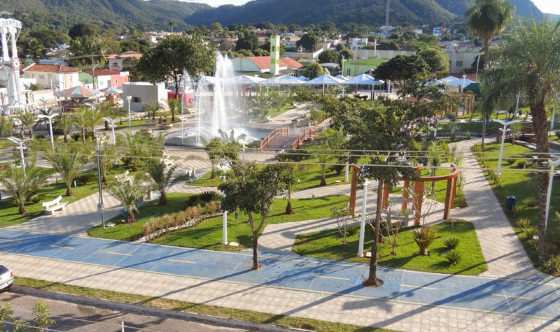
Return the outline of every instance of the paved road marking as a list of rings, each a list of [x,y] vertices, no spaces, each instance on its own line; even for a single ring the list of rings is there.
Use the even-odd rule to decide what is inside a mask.
[[[340,280],[349,281],[352,279],[339,277],[329,276],[322,276],[320,275],[316,277],[320,278],[325,279]]]
[[[196,262],[190,260],[180,259],[168,259],[168,261],[177,263],[186,264],[196,264]]]
[[[99,252],[112,255],[123,256],[134,256],[131,254],[126,253],[122,253],[106,250],[103,250],[99,251]]]

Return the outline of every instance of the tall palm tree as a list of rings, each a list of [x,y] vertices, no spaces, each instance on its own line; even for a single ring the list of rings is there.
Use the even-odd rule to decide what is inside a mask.
[[[91,109],[86,107],[82,107],[76,115],[75,119],[77,124],[81,128],[82,134],[82,141],[85,142],[88,135],[92,135],[91,136],[93,140],[93,135],[95,128],[95,126],[102,122],[103,117],[103,113]]]
[[[483,78],[483,85],[490,89],[489,95],[500,96],[509,96],[520,93],[528,103],[532,117],[532,123],[536,141],[536,151],[545,157],[549,152],[547,115],[545,108],[545,103],[553,97],[553,91],[560,89],[560,27],[549,22],[522,24],[507,38]],[[546,196],[548,181],[548,172],[543,172],[536,175],[539,212],[539,252],[542,258],[545,254],[545,236],[544,232],[546,209]]]
[[[21,123],[21,134],[22,138],[24,138],[26,133],[27,131],[32,139],[33,132],[32,130],[34,125],[36,124],[36,119],[33,113],[25,111],[26,112],[20,112],[17,117],[18,119]]]
[[[466,14],[466,19],[468,27],[474,35],[481,39],[483,46],[482,52],[480,53],[477,61],[480,63],[480,59],[483,53],[487,57],[492,38],[502,33],[512,16],[512,9],[510,5],[503,0],[475,0],[473,6],[469,8]],[[487,123],[486,115],[489,114],[483,110],[482,152],[484,151]],[[477,66],[477,77],[478,75],[478,64]]]
[[[75,119],[71,114],[63,113],[57,120],[55,125],[57,129],[61,130],[63,133],[64,143],[68,143],[68,136],[71,133],[75,123],[77,122]]]
[[[66,188],[66,196],[72,196],[72,185],[74,181],[80,174],[82,168],[87,158],[86,157],[79,147],[72,145],[64,144],[62,145],[56,145],[54,150],[47,150],[45,153],[45,158],[57,173],[61,176]]]
[[[170,165],[164,160],[160,160],[158,161],[153,161],[148,163],[147,172],[154,184],[157,190],[160,192],[159,205],[162,206],[167,204],[167,189],[180,182],[189,180],[190,176],[186,175],[176,175],[177,165]]]
[[[0,183],[4,186],[6,190],[13,198],[18,207],[19,214],[24,215],[26,214],[25,205],[34,197],[45,182],[48,174],[45,170],[31,165],[26,168],[25,171],[20,167],[12,165],[4,172],[0,178]]]
[[[139,213],[137,203],[143,196],[145,191],[144,188],[139,181],[135,178],[126,174],[120,177],[109,187],[109,191],[123,206],[127,214],[127,223],[134,223],[136,220],[136,214]]]

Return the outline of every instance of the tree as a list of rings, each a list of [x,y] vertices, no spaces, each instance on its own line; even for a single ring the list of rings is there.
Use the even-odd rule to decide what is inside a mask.
[[[223,192],[225,196],[222,203],[224,210],[231,211],[240,210],[246,213],[251,231],[253,251],[253,269],[259,269],[258,254],[258,241],[266,225],[272,203],[275,197],[282,189],[282,167],[278,165],[269,165],[258,171],[255,164],[240,164],[235,166],[232,172],[227,175],[226,181],[218,187]],[[260,216],[259,221],[255,220],[255,214]]]
[[[154,83],[170,80],[174,81],[176,95],[178,95],[180,82],[185,70],[192,76],[198,76],[205,73],[210,73],[214,70],[215,50],[198,34],[189,35],[171,36],[164,39],[156,46],[143,55],[137,66],[137,70],[148,80]]]
[[[137,205],[138,201],[142,198],[145,192],[145,189],[141,182],[138,178],[131,176],[127,173],[115,177],[114,181],[110,187],[109,185],[109,191],[123,206],[127,214],[127,221],[130,225],[136,221],[136,215],[139,211]]]
[[[239,159],[239,155],[241,150],[241,145],[237,141],[235,137],[231,136],[231,137],[226,134],[222,132],[222,138],[213,138],[205,145],[205,149],[208,155],[209,159],[211,163],[211,179],[215,178],[216,174],[216,166],[221,163],[224,162],[231,164]],[[233,130],[230,135],[234,135]]]
[[[475,0],[472,6],[466,11],[466,22],[468,27],[474,35],[481,39],[483,44],[483,54],[487,54],[492,38],[501,33],[505,28],[507,24],[512,18],[512,8],[505,0]]]
[[[375,73],[376,78],[384,80],[399,81],[401,82],[409,80],[416,80],[424,77],[429,70],[428,64],[424,60],[423,58],[418,55],[404,56],[406,55],[399,55],[383,63],[376,68]]]
[[[18,207],[18,213],[22,215],[26,214],[25,205],[38,193],[39,189],[43,186],[48,175],[46,171],[32,165],[28,165],[24,172],[23,168],[12,165],[6,169],[0,178],[0,182],[3,186],[8,194],[12,197]]]
[[[55,150],[45,150],[45,157],[52,167],[61,177],[65,185],[66,189],[65,196],[72,196],[72,186],[76,178],[79,177],[81,170],[87,160],[87,155],[83,152],[83,148],[81,145],[67,144],[63,144],[59,145],[55,145]]]
[[[236,43],[235,50],[237,51],[244,50],[248,50],[252,52],[254,52],[258,47],[258,39],[256,33],[255,33],[251,31],[245,31],[241,33]]]
[[[49,327],[56,323],[54,320],[49,318],[49,312],[47,304],[41,301],[37,301],[34,306],[33,311],[33,325],[41,332],[45,331],[49,331]]]
[[[96,25],[88,23],[80,23],[73,26],[69,29],[68,34],[73,39],[77,38],[92,37],[98,35],[99,31],[99,29]]]
[[[303,35],[299,41],[297,41],[296,45],[297,47],[301,47],[305,50],[311,52],[315,51],[318,48],[320,41],[319,37],[315,34],[311,33],[306,33],[308,34]]]
[[[329,128],[320,134],[317,138],[322,142],[310,150],[313,152],[314,159],[315,157],[320,165],[320,186],[326,186],[327,184],[326,179],[327,165],[333,158],[333,154],[336,154],[336,151],[342,149],[346,141],[345,133],[341,130]]]
[[[36,119],[34,114],[32,113],[34,112],[23,111],[25,112],[21,112],[17,115],[17,119],[20,121],[21,125],[21,129],[22,133],[21,134],[22,138],[24,138],[27,131],[29,133],[29,137],[32,138],[33,136],[33,127],[36,123]]]
[[[447,54],[441,48],[437,47],[426,47],[419,50],[418,54],[424,61],[428,65],[428,70],[433,78],[445,76],[449,71],[449,58]]]
[[[325,74],[325,70],[323,67],[316,63],[311,63],[303,68],[303,75],[308,78],[311,79],[321,76]]]
[[[287,195],[287,204],[285,210],[285,214],[293,214],[293,210],[291,202],[292,198],[293,186],[297,183],[298,179],[296,175],[295,168],[293,165],[286,165],[282,173],[282,181],[286,189]]]
[[[339,63],[340,61],[340,55],[337,51],[333,50],[326,50],[319,55],[319,62],[322,63]]]
[[[63,112],[60,117],[57,118],[55,123],[55,127],[63,132],[63,135],[64,143],[68,143],[68,135],[71,133],[75,123],[77,122],[73,115],[66,113],[68,112]]]
[[[152,160],[147,163],[147,172],[155,186],[155,188],[160,192],[159,205],[162,206],[167,204],[167,190],[176,184],[184,181],[189,180],[190,176],[186,175],[176,175],[177,165],[170,165],[168,161],[163,159],[158,161]]]
[[[502,96],[514,96],[520,93],[527,102],[532,116],[532,125],[535,136],[536,146],[536,152],[543,158],[548,158],[549,148],[547,115],[545,106],[547,101],[554,97],[553,93],[560,88],[560,27],[549,22],[521,24],[507,37],[494,58],[490,59],[489,68],[483,75],[483,85],[488,91],[484,93],[495,98]],[[539,253],[542,259],[546,254],[544,229],[546,222],[545,218],[546,210],[546,195],[548,184],[548,172],[539,172],[536,176],[539,213]]]
[[[95,127],[102,122],[103,118],[103,114],[96,110],[86,107],[81,107],[74,117],[76,124],[80,127],[82,134],[82,142],[86,142],[87,137],[90,136],[93,141],[94,135]]]
[[[175,121],[175,114],[181,114],[182,112],[181,113],[182,104],[180,99],[173,99],[169,101],[169,107],[171,115],[171,122],[174,123]],[[177,98],[182,98],[182,95],[181,97],[177,96]]]

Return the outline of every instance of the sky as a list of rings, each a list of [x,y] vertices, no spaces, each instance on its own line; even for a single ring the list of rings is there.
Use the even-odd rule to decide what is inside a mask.
[[[532,0],[543,12],[548,13],[560,14],[560,0]],[[250,0],[184,0],[186,1],[204,3],[208,4],[212,6],[218,6],[226,4],[241,5],[249,1]],[[340,0],[343,1],[345,0]]]

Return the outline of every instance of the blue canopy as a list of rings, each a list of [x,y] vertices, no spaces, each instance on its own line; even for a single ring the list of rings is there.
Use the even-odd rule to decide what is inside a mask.
[[[354,77],[345,83],[349,85],[376,85],[384,82],[378,81],[373,77],[370,75],[366,74],[362,74]]]
[[[264,85],[300,85],[305,83],[305,82],[293,76],[287,75],[282,75],[284,76],[273,77],[261,83]]]
[[[336,78],[330,75],[325,75],[317,77],[316,78],[310,81],[306,82],[306,84],[313,85],[338,85],[344,83],[343,81]]]
[[[458,78],[453,76],[449,76],[440,80],[444,86],[459,88],[463,89],[475,82],[466,78]]]

